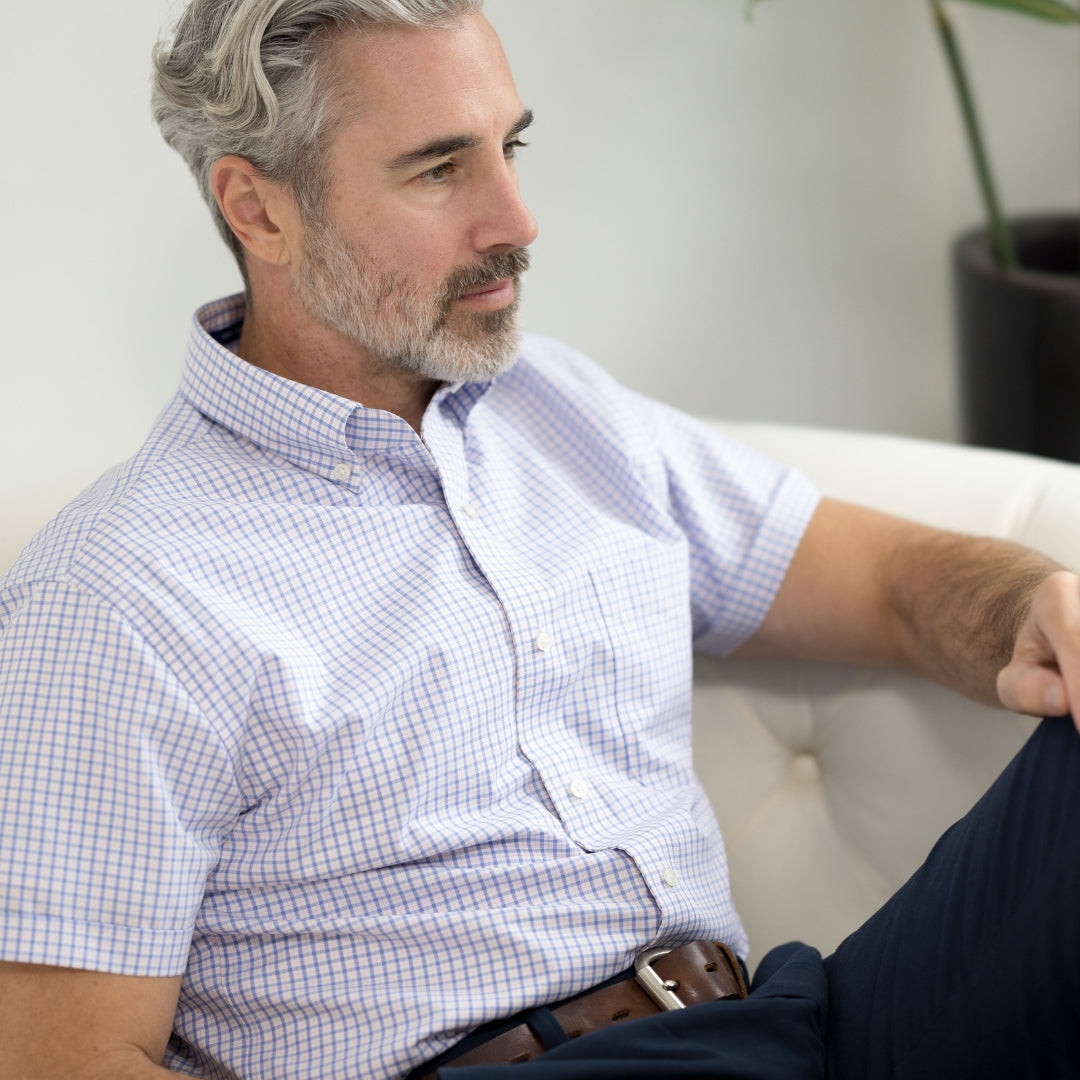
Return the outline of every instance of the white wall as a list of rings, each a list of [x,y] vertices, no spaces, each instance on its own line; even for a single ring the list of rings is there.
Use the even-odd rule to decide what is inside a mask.
[[[542,226],[525,298],[524,323],[582,346],[627,383],[693,411],[951,437],[956,429],[945,257],[950,235],[979,215],[975,192],[928,7],[914,0],[769,0],[748,23],[741,0],[488,0],[488,14],[503,35],[524,98],[539,117],[521,162],[524,187]],[[0,172],[0,455],[0,496],[76,471],[102,467],[132,452],[176,382],[189,313],[201,301],[236,289],[238,280],[182,165],[158,139],[147,110],[149,47],[179,8],[179,0],[59,0],[43,23],[40,8],[25,1],[5,14],[4,167]],[[982,103],[1009,211],[1080,205],[1080,33],[954,4]]]

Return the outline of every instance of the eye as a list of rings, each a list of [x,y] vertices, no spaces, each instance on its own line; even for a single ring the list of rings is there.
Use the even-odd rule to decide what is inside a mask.
[[[516,155],[516,151],[529,145],[529,144],[518,139],[514,139],[504,144],[503,150],[505,159],[513,159]]]
[[[419,179],[435,183],[442,183],[449,179],[455,168],[454,162],[450,161],[446,161],[427,170],[419,175]]]

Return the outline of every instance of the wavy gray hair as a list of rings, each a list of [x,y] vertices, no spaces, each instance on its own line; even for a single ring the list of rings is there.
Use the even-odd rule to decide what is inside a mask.
[[[191,0],[178,22],[171,42],[160,42],[154,49],[153,115],[165,139],[187,161],[219,231],[233,253],[248,284],[243,249],[219,210],[210,185],[211,166],[221,157],[234,154],[246,159],[268,178],[290,187],[306,220],[320,217],[324,206],[326,182],[324,151],[337,119],[334,109],[335,71],[328,61],[329,45],[338,35],[377,26],[446,27],[482,5],[482,0]]]

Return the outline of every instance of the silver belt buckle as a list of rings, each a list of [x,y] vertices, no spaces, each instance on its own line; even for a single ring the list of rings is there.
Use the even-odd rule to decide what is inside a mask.
[[[637,956],[634,962],[635,979],[661,1010],[668,1011],[686,1008],[685,1003],[680,1000],[676,992],[680,986],[679,981],[662,978],[651,965],[656,959],[671,952],[671,948],[655,947],[643,951]]]

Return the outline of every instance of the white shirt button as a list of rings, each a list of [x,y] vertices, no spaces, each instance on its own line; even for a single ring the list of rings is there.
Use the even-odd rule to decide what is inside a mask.
[[[471,520],[476,520],[478,516],[477,511],[471,503],[467,502],[462,505],[461,510],[465,517]]]
[[[588,790],[588,785],[582,778],[573,778],[568,786],[569,793],[575,799],[580,800],[584,798]]]
[[[678,882],[678,874],[675,869],[668,867],[662,871],[661,877],[664,884],[670,888],[674,887]]]
[[[346,462],[339,462],[334,467],[331,474],[332,478],[336,481],[348,481],[352,475],[352,466]]]
[[[553,638],[551,634],[546,631],[541,631],[535,637],[534,642],[536,649],[542,652],[548,651],[553,646]]]

